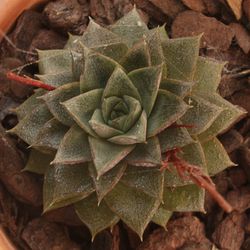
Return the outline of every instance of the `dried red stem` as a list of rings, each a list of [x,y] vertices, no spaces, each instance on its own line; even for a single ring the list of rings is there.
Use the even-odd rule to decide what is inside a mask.
[[[169,169],[168,163],[170,162],[173,164],[177,171],[179,175],[182,179],[190,179],[197,185],[209,192],[209,193],[218,204],[228,213],[230,213],[233,209],[231,205],[220,195],[216,189],[215,185],[209,176],[203,174],[201,169],[197,166],[190,164],[187,162],[179,158],[177,154],[182,151],[179,150],[181,149],[174,149],[167,152],[165,161],[163,162],[161,170],[165,169]]]
[[[41,81],[32,79],[32,78],[25,76],[21,76],[9,71],[6,75],[8,79],[16,81],[23,84],[28,85],[45,89],[50,91],[55,89],[55,87],[51,86],[46,84]]]

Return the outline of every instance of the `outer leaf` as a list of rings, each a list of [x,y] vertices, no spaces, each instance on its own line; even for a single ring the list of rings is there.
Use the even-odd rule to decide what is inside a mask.
[[[93,49],[98,52],[113,59],[117,61],[121,59],[126,53],[128,48],[127,48],[126,44],[123,43],[121,38],[117,35],[107,29],[102,27],[96,23],[91,19],[90,18],[90,22],[86,30],[81,38],[81,42],[87,47]]]
[[[131,81],[125,73],[119,66],[113,73],[109,79],[107,84],[104,90],[103,97],[103,98],[107,98],[113,96],[122,97],[125,95],[132,97],[136,98],[135,99],[140,101],[140,95],[138,92],[138,91]]]
[[[52,118],[52,116],[45,104],[41,104],[43,105],[40,105],[36,108],[29,114],[24,117],[15,127],[8,131],[12,133],[13,133],[17,135],[23,140],[30,145],[33,144],[40,130],[46,122]]]
[[[163,50],[168,71],[168,78],[179,80],[192,81],[194,75],[196,64],[198,57],[200,40],[201,36],[193,37],[169,39],[162,42]]]
[[[46,170],[49,168],[50,164],[54,157],[54,154],[45,154],[33,149],[32,149],[29,155],[29,157],[28,162],[27,162],[23,171],[28,171],[33,172],[39,174],[45,174]]]
[[[80,127],[82,128],[88,133],[94,136],[96,136],[94,132],[91,128],[89,124],[89,121],[95,109],[99,108],[101,104],[101,98],[103,93],[103,89],[96,89],[82,94],[67,101],[61,104],[65,106],[65,107],[68,112]]]
[[[178,80],[171,79],[167,78],[168,79],[163,80],[160,85],[160,89],[168,90],[169,91],[178,96],[183,97],[190,93],[194,84],[194,82],[190,82]]]
[[[231,126],[238,120],[247,113],[242,109],[241,109],[225,100],[220,96],[217,94],[212,94],[210,95],[203,95],[201,96],[210,102],[211,102],[223,108],[224,110],[213,123],[206,131],[199,135],[199,139],[200,141],[204,141],[208,140],[212,138],[218,134],[223,132]]]
[[[207,172],[205,158],[203,150],[201,144],[197,141],[182,148],[182,152],[184,153],[180,155],[182,159],[188,162],[189,163],[201,168],[202,172],[207,175]],[[173,166],[170,171],[165,171],[164,179],[165,181],[165,186],[171,187],[182,186],[194,183],[190,180],[182,180]]]
[[[148,139],[146,143],[137,144],[135,149],[126,157],[126,161],[131,165],[140,166],[145,166],[149,167],[162,165],[161,164],[161,149],[158,138],[156,136]]]
[[[122,134],[123,132],[108,125],[107,125],[103,119],[102,113],[100,109],[96,109],[93,114],[89,122],[89,123],[91,127],[96,133],[96,134],[102,138],[110,138],[110,137]]]
[[[114,167],[125,157],[133,150],[134,146],[132,145],[125,146],[121,145],[117,145],[106,141],[89,136],[89,142],[91,150],[93,160],[96,170],[97,174],[97,178],[98,178],[108,171]]]
[[[65,126],[59,122],[54,118],[45,123],[45,124],[40,130],[37,136],[35,141],[31,146],[36,148],[41,151],[48,152],[54,151],[58,149],[59,145],[65,134],[68,130],[69,128]]]
[[[70,69],[72,66],[72,53],[70,50],[60,49],[62,50],[57,49],[59,50],[38,50],[37,49],[39,58],[38,65],[40,74],[53,74],[65,71],[65,69]]]
[[[120,62],[120,63],[124,68],[127,72],[128,72],[141,68],[147,67],[151,65],[150,58],[149,50],[145,41],[142,41],[142,42],[135,44],[127,53],[122,59]]]
[[[151,67],[150,67],[138,69],[133,71],[128,74],[128,76],[132,81],[134,85],[137,89],[140,94],[142,100],[142,104],[143,108],[146,112],[147,116],[149,116],[153,108],[157,95],[161,79],[162,73],[162,65],[159,66]]]
[[[80,80],[80,85],[81,93],[100,88],[104,88],[106,85],[109,79],[115,68],[119,66],[114,60],[98,53],[88,52],[90,53],[84,52],[88,54],[85,57],[85,65],[84,72]]]
[[[214,138],[210,140],[203,143],[202,144],[202,145],[204,152],[208,171],[209,175],[214,175],[222,171],[228,167],[231,166],[235,166],[235,165],[230,159],[228,155],[223,146],[217,138]]]
[[[65,135],[58,148],[53,164],[74,164],[86,162],[91,161],[91,154],[89,145],[87,135],[83,130],[76,125],[73,125]]]
[[[161,152],[163,153],[169,150],[176,148],[182,148],[182,147],[194,142],[193,138],[191,137],[186,128],[176,127],[169,127],[159,134],[158,139],[159,137]]]
[[[216,91],[218,86],[221,79],[221,73],[225,63],[219,63],[219,62],[212,59],[202,57],[198,57],[198,59],[194,76],[193,80],[197,83],[194,86],[193,91],[198,92],[205,92],[207,93]]]
[[[145,112],[144,110],[141,114],[140,118],[138,120],[130,130],[123,135],[121,135],[115,136],[107,140],[113,143],[124,145],[126,145],[138,143],[143,143],[146,141],[147,123],[147,117]]]
[[[74,120],[70,117],[65,108],[61,103],[70,99],[80,94],[79,85],[78,81],[73,83],[70,83],[59,87],[53,91],[49,91],[46,95],[42,96],[42,98],[46,103],[50,111],[57,120],[66,125],[70,126],[74,124]]]
[[[133,230],[139,235],[141,239],[144,231],[146,227],[155,213],[160,204],[160,200],[149,196],[140,191],[135,188],[129,187],[119,182],[115,187],[104,199],[109,207],[113,211]]]
[[[76,202],[83,199],[89,195],[94,191],[92,180],[88,173],[88,169],[87,165],[56,165],[50,167],[45,174],[43,191],[44,207],[44,211],[46,212],[53,209],[66,206]]]
[[[124,162],[119,162],[114,168],[103,175],[97,180],[97,177],[95,168],[93,164],[94,163],[89,163],[89,171],[94,183],[95,188],[97,195],[98,203],[99,205],[101,201],[106,194],[111,191],[120,180],[127,166],[128,165]]]
[[[149,31],[145,23],[143,22],[135,8],[126,15],[117,21],[114,25],[110,26],[110,30],[120,36],[127,44],[130,47],[136,42],[145,34]]]
[[[118,218],[109,208],[104,201],[99,205],[95,194],[93,194],[88,197],[82,200],[75,204],[75,208],[78,216],[85,224],[90,230],[92,235],[92,242],[94,238],[95,238],[96,234],[105,229],[116,224],[119,220],[119,216]]]
[[[138,167],[128,166],[121,180],[121,182],[125,184],[127,186],[137,189],[137,190],[157,199],[162,200],[163,180],[164,174],[157,168]]]
[[[188,107],[185,102],[178,97],[171,93],[165,90],[159,90],[157,98],[154,107],[150,116],[148,119],[148,124],[147,137],[151,137],[159,133],[175,122],[177,120],[187,111]]]
[[[188,103],[193,106],[183,115],[185,116],[181,117],[182,124],[187,124],[194,125],[193,127],[188,129],[188,131],[192,134],[199,134],[203,132],[208,128],[210,127],[212,123],[213,123],[223,110],[221,107],[209,102],[202,98],[195,96],[191,96],[193,97],[188,97],[186,98]]]
[[[26,115],[31,113],[38,105],[43,103],[44,102],[36,97],[38,97],[42,96],[46,91],[41,89],[37,89],[34,94],[25,101],[19,106],[15,109],[15,112],[17,116],[19,121],[25,117]]]
[[[40,75],[36,75],[41,81],[49,85],[54,87],[58,87],[68,83],[74,82],[77,80],[73,74],[72,69],[71,70],[67,70],[62,72],[52,74]]]
[[[152,219],[153,222],[161,226],[165,229],[166,229],[167,222],[168,222],[173,213],[172,212],[165,209],[164,209],[162,205],[158,208],[158,209],[154,215]]]
[[[185,212],[192,211],[199,211],[204,212],[204,202],[205,194],[204,190],[199,187],[195,185],[188,185],[174,188],[170,187],[164,187],[163,200],[164,201],[163,206],[166,210],[173,211]]]

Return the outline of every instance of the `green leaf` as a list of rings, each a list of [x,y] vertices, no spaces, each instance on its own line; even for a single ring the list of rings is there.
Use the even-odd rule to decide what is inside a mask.
[[[186,101],[192,106],[181,118],[181,120],[183,124],[193,125],[193,127],[187,129],[192,134],[199,134],[203,132],[212,125],[212,124],[221,113],[222,113],[223,109],[219,106],[215,105],[215,104],[197,96],[187,96]]]
[[[92,180],[88,173],[88,169],[87,165],[56,165],[48,168],[44,178],[43,197],[44,211],[46,212],[50,210],[69,205],[83,199],[91,194],[94,190]]]
[[[53,164],[74,164],[86,162],[91,161],[91,155],[87,134],[80,128],[76,125],[74,125],[68,130],[60,144],[55,157]]]
[[[140,118],[138,120],[131,129],[126,132],[126,133],[122,135],[118,135],[113,137],[107,140],[113,143],[125,145],[138,143],[142,143],[146,142],[147,124],[147,117],[145,112],[144,110],[141,114]]]
[[[120,63],[126,71],[126,72],[130,72],[137,69],[147,67],[151,65],[150,58],[149,49],[146,42],[143,39],[143,41],[136,44],[131,48],[130,48],[125,56],[121,59]]]
[[[203,150],[205,155],[206,162],[209,175],[214,175],[222,171],[228,167],[231,166],[235,166],[235,165],[230,159],[228,155],[223,146],[217,138],[214,138],[210,140],[202,143]]]
[[[93,114],[89,122],[89,123],[91,127],[96,133],[96,134],[102,138],[110,138],[110,137],[122,134],[123,132],[108,125],[107,125],[103,119],[102,113],[100,109],[96,109]]]
[[[161,152],[163,153],[169,150],[176,148],[182,148],[182,147],[194,142],[193,138],[191,137],[186,128],[182,127],[169,127],[159,134],[158,139],[159,137]]]
[[[28,114],[32,113],[32,112],[38,105],[43,104],[43,101],[37,98],[38,97],[39,97],[46,93],[46,91],[41,89],[37,89],[33,95],[31,96],[26,100],[19,106],[15,109],[15,112],[17,116],[19,121],[25,117]]]
[[[107,98],[113,96],[122,97],[126,95],[134,98],[139,101],[141,100],[140,95],[138,92],[138,91],[126,74],[120,67],[117,67],[113,73],[110,77],[104,90],[103,97],[103,98]]]
[[[162,200],[162,196],[164,177],[163,179],[164,175],[158,168],[153,168],[128,166],[121,180],[122,183],[131,188],[135,188],[138,192],[142,192],[152,197]]]
[[[168,222],[173,213],[173,212],[167,210],[163,208],[162,204],[158,209],[154,215],[152,219],[152,221],[160,226],[162,226],[165,230],[166,228],[167,222]]]
[[[167,210],[172,211],[185,212],[198,211],[205,212],[204,207],[205,191],[199,187],[195,185],[185,185],[187,186],[175,187],[176,188],[170,187],[164,187],[163,198],[164,204],[163,202],[163,207]]]
[[[115,33],[121,37],[123,41],[125,41],[128,46],[130,47],[139,40],[142,36],[148,32],[148,29],[145,23],[141,19],[139,14],[135,8],[134,9],[120,19],[113,25],[109,26],[110,30]]]
[[[97,180],[97,176],[94,164],[93,163],[89,163],[89,171],[94,183],[95,188],[97,195],[98,200],[98,204],[99,204],[107,193],[111,191],[120,180],[127,166],[127,164],[123,161],[121,161],[112,169],[103,175]]]
[[[202,57],[198,57],[198,59],[194,76],[193,81],[196,82],[196,83],[193,88],[194,93],[195,92],[202,92],[206,93],[215,92],[217,89],[221,79],[221,73],[225,63],[219,63],[219,62],[212,59]]]
[[[112,191],[109,192],[104,198],[107,204],[113,212],[117,214],[129,227],[139,235],[141,239],[144,231],[146,227],[155,213],[160,204],[160,200],[147,195],[135,188],[130,187],[123,184],[119,182]]]
[[[205,158],[204,153],[201,145],[197,140],[196,142],[189,144],[182,148],[183,153],[179,155],[181,158],[190,164],[194,165],[200,168],[204,174],[208,174],[207,173]],[[171,168],[171,171],[167,170],[165,171],[164,178],[165,182],[165,186],[171,187],[182,186],[192,183],[192,181],[190,180],[184,180],[180,177],[175,168],[172,164],[170,164]]]
[[[60,49],[56,50],[38,50],[37,49],[39,58],[38,65],[40,74],[54,74],[59,73],[65,71],[66,68],[70,69],[72,66],[72,53],[70,50]]]
[[[126,157],[126,161],[131,165],[138,166],[142,166],[153,167],[161,165],[161,148],[159,143],[159,139],[155,136],[148,139],[146,143],[137,144],[134,150]]]
[[[129,73],[128,76],[129,77],[140,94],[142,100],[142,104],[143,108],[146,112],[147,116],[149,116],[153,108],[157,95],[161,79],[162,73],[162,65],[161,65],[159,66],[158,66],[143,68],[135,70]]]
[[[175,95],[165,90],[160,90],[159,89],[157,98],[154,107],[150,116],[148,119],[148,124],[147,137],[151,137],[159,133],[165,129],[179,119],[187,110],[189,108],[184,101]]]
[[[84,93],[88,91],[100,88],[104,88],[106,85],[109,79],[115,68],[119,66],[118,63],[113,60],[112,59],[98,53],[88,52],[85,58],[85,65],[84,72],[80,80],[80,87],[81,93]]]
[[[85,46],[94,50],[100,53],[117,61],[125,55],[128,49],[128,48],[125,43],[123,43],[121,38],[119,36],[107,29],[102,27],[96,23],[91,19],[90,18],[90,22],[86,30],[80,40]]]
[[[89,142],[91,150],[93,160],[96,170],[97,174],[97,178],[98,178],[108,171],[112,169],[114,167],[125,157],[133,150],[134,146],[132,145],[118,145],[99,139],[89,136]]]
[[[75,208],[76,212],[79,217],[89,229],[91,231],[92,237],[92,242],[96,235],[96,234],[100,232],[105,229],[114,225],[119,221],[119,217],[114,214],[109,208],[103,200],[98,206],[98,202],[95,194],[93,194],[88,197],[80,201],[75,204]]]
[[[43,127],[40,130],[36,138],[36,139],[31,146],[43,152],[48,153],[52,151],[52,152],[58,149],[59,145],[65,134],[68,130],[69,128],[65,126],[58,121],[54,118],[52,118],[52,119],[45,123]]]
[[[52,91],[50,91],[41,97],[46,103],[50,111],[57,120],[66,125],[70,126],[74,124],[75,123],[74,121],[66,111],[65,107],[61,104],[61,103],[66,101],[80,94],[80,89],[78,81],[73,83],[70,83],[62,86]]]
[[[202,99],[203,98],[207,100],[224,109],[222,112],[208,129],[198,136],[200,141],[204,141],[208,140],[212,138],[218,134],[223,132],[233,125],[236,122],[247,113],[245,111],[230,103],[224,99],[218,94],[211,94],[209,95],[202,95]]]
[[[168,71],[168,78],[179,80],[192,81],[196,67],[197,59],[198,59],[199,47],[201,36],[197,36],[195,37],[190,37],[173,39],[169,39],[162,42],[163,50]]]
[[[57,88],[58,87],[66,84],[71,83],[77,80],[79,80],[74,77],[72,70],[68,70],[61,72],[52,74],[40,75],[36,74],[37,77],[43,82],[49,85]]]
[[[44,124],[52,118],[53,118],[46,105],[42,104],[37,107],[30,113],[23,118],[15,127],[8,131],[8,132],[16,134],[19,137],[27,143],[27,144],[32,145],[35,141],[38,134],[40,130],[44,125]]]
[[[188,94],[190,94],[193,86],[194,84],[194,82],[189,82],[181,80],[168,79],[168,78],[161,81],[160,88],[171,92],[174,94],[183,98],[184,97]]]
[[[23,171],[27,171],[39,174],[45,174],[46,170],[50,167],[50,164],[54,157],[54,154],[45,154],[36,150],[32,149],[29,155],[29,157],[28,162],[27,162]]]
[[[80,127],[82,128],[88,133],[94,136],[96,136],[95,132],[92,130],[89,124],[89,121],[95,109],[99,108],[101,104],[101,98],[103,93],[103,89],[96,89],[92,90],[77,96],[61,104],[66,108],[68,112]]]

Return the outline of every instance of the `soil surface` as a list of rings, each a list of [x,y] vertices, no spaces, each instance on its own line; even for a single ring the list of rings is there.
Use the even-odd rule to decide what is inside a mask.
[[[18,249],[25,249],[42,250],[47,249],[66,250],[70,249],[97,250],[201,250],[220,249],[227,250],[250,249],[250,0],[115,0],[54,0],[37,10],[25,11],[18,19],[16,25],[8,35],[11,42],[3,40],[0,47],[0,186],[0,222]],[[204,33],[200,51],[201,55],[228,62],[224,69],[222,80],[219,87],[220,94],[225,98],[235,104],[239,105],[248,111],[248,115],[228,131],[219,137],[233,161],[239,165],[228,169],[213,178],[218,190],[230,203],[237,210],[230,214],[225,214],[207,194],[206,199],[206,214],[198,213],[175,213],[167,225],[167,231],[154,224],[149,225],[144,235],[144,242],[140,242],[139,238],[128,228],[120,222],[111,232],[107,230],[101,233],[91,243],[91,237],[87,228],[83,226],[70,206],[42,215],[42,180],[41,176],[22,171],[28,156],[28,150],[24,142],[17,138],[6,134],[4,131],[15,126],[17,119],[12,110],[33,93],[33,88],[21,85],[17,82],[6,79],[5,75],[7,71],[21,66],[22,73],[31,76],[38,71],[34,63],[37,58],[36,49],[48,49],[63,48],[66,41],[68,32],[75,34],[82,34],[86,29],[90,16],[101,25],[107,25],[112,23],[130,10],[135,3],[144,19],[150,28],[165,23],[168,34],[173,38]]]

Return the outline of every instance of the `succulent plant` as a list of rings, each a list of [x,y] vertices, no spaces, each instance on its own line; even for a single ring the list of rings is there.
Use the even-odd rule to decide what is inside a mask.
[[[198,55],[201,36],[173,39],[169,39],[163,26],[149,30],[135,9],[113,24],[105,28],[91,20],[83,36],[70,36],[64,49],[39,51],[39,77],[45,90],[40,88],[20,106],[15,110],[20,121],[10,132],[14,133],[31,146],[30,157],[25,169],[40,174],[44,174],[44,212],[69,205],[73,205],[79,217],[89,228],[93,237],[105,228],[111,227],[121,220],[141,237],[150,220],[164,227],[173,211],[204,211],[204,190],[198,186],[200,177],[212,176],[233,164],[216,136],[224,131],[243,115],[244,111],[226,101],[216,92],[224,64]],[[185,164],[190,168],[189,172],[182,169]]]

